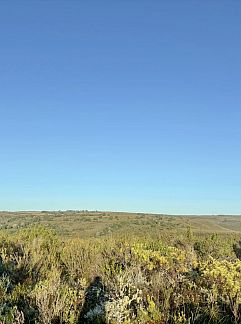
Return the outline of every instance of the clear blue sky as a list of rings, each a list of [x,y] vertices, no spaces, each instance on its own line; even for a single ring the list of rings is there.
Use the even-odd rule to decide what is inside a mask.
[[[87,209],[141,211],[167,213],[200,214],[241,213],[241,1],[77,1],[1,1],[0,6],[0,210]]]

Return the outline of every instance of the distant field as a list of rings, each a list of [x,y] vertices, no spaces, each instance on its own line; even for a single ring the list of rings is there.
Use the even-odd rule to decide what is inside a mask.
[[[41,224],[54,229],[57,233],[66,237],[78,237],[82,238],[131,233],[136,235],[147,234],[151,233],[161,235],[161,233],[169,231],[174,232],[185,232],[187,227],[191,227],[192,231],[198,233],[241,233],[241,216],[176,216],[157,214],[131,213],[117,212],[81,211],[57,211],[55,212],[43,211],[41,212],[0,212],[0,228],[14,231],[18,229],[27,227],[34,224]]]

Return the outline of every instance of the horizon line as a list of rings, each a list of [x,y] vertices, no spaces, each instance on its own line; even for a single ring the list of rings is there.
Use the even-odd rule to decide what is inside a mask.
[[[107,213],[105,212],[114,213],[120,213],[139,214],[160,215],[165,216],[241,216],[241,213],[228,214],[212,213],[203,213],[199,214],[195,213],[173,213],[151,212],[132,211],[118,210],[99,210],[79,209],[45,209],[37,209],[35,210],[0,210],[0,213],[5,213],[3,212],[10,213],[22,213],[27,212],[25,213],[38,212],[88,212],[96,212]]]

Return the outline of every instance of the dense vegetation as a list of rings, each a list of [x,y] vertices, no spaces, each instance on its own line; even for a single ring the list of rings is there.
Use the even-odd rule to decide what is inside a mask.
[[[157,235],[161,232],[166,231],[186,231],[187,226],[191,226],[192,230],[196,233],[226,233],[239,232],[241,235],[241,216],[175,216],[156,214],[117,212],[83,211],[46,211],[36,212],[0,212],[0,229],[6,229],[13,232],[19,229],[23,229],[35,224],[39,224],[52,229],[62,237],[79,237],[83,238],[98,237],[102,237],[108,235],[122,235],[129,231],[135,235],[139,235],[140,231]]]
[[[107,235],[89,239],[73,238],[64,239],[53,230],[41,225],[35,225],[12,232],[1,230],[0,237],[0,323],[195,323],[241,323],[241,270],[239,234],[194,234],[189,226],[183,232],[161,231],[158,236],[156,231],[135,235],[130,231],[120,235]]]

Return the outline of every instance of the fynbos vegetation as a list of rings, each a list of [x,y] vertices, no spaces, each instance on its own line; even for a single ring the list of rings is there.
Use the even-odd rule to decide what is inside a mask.
[[[189,227],[183,235],[164,234],[154,238],[127,235],[113,239],[109,236],[89,240],[77,238],[64,240],[52,230],[42,226],[34,226],[11,233],[2,230],[0,244],[0,323],[114,323],[241,323],[241,274],[240,247],[237,236],[220,234],[219,235],[209,234],[201,235],[193,234]]]

